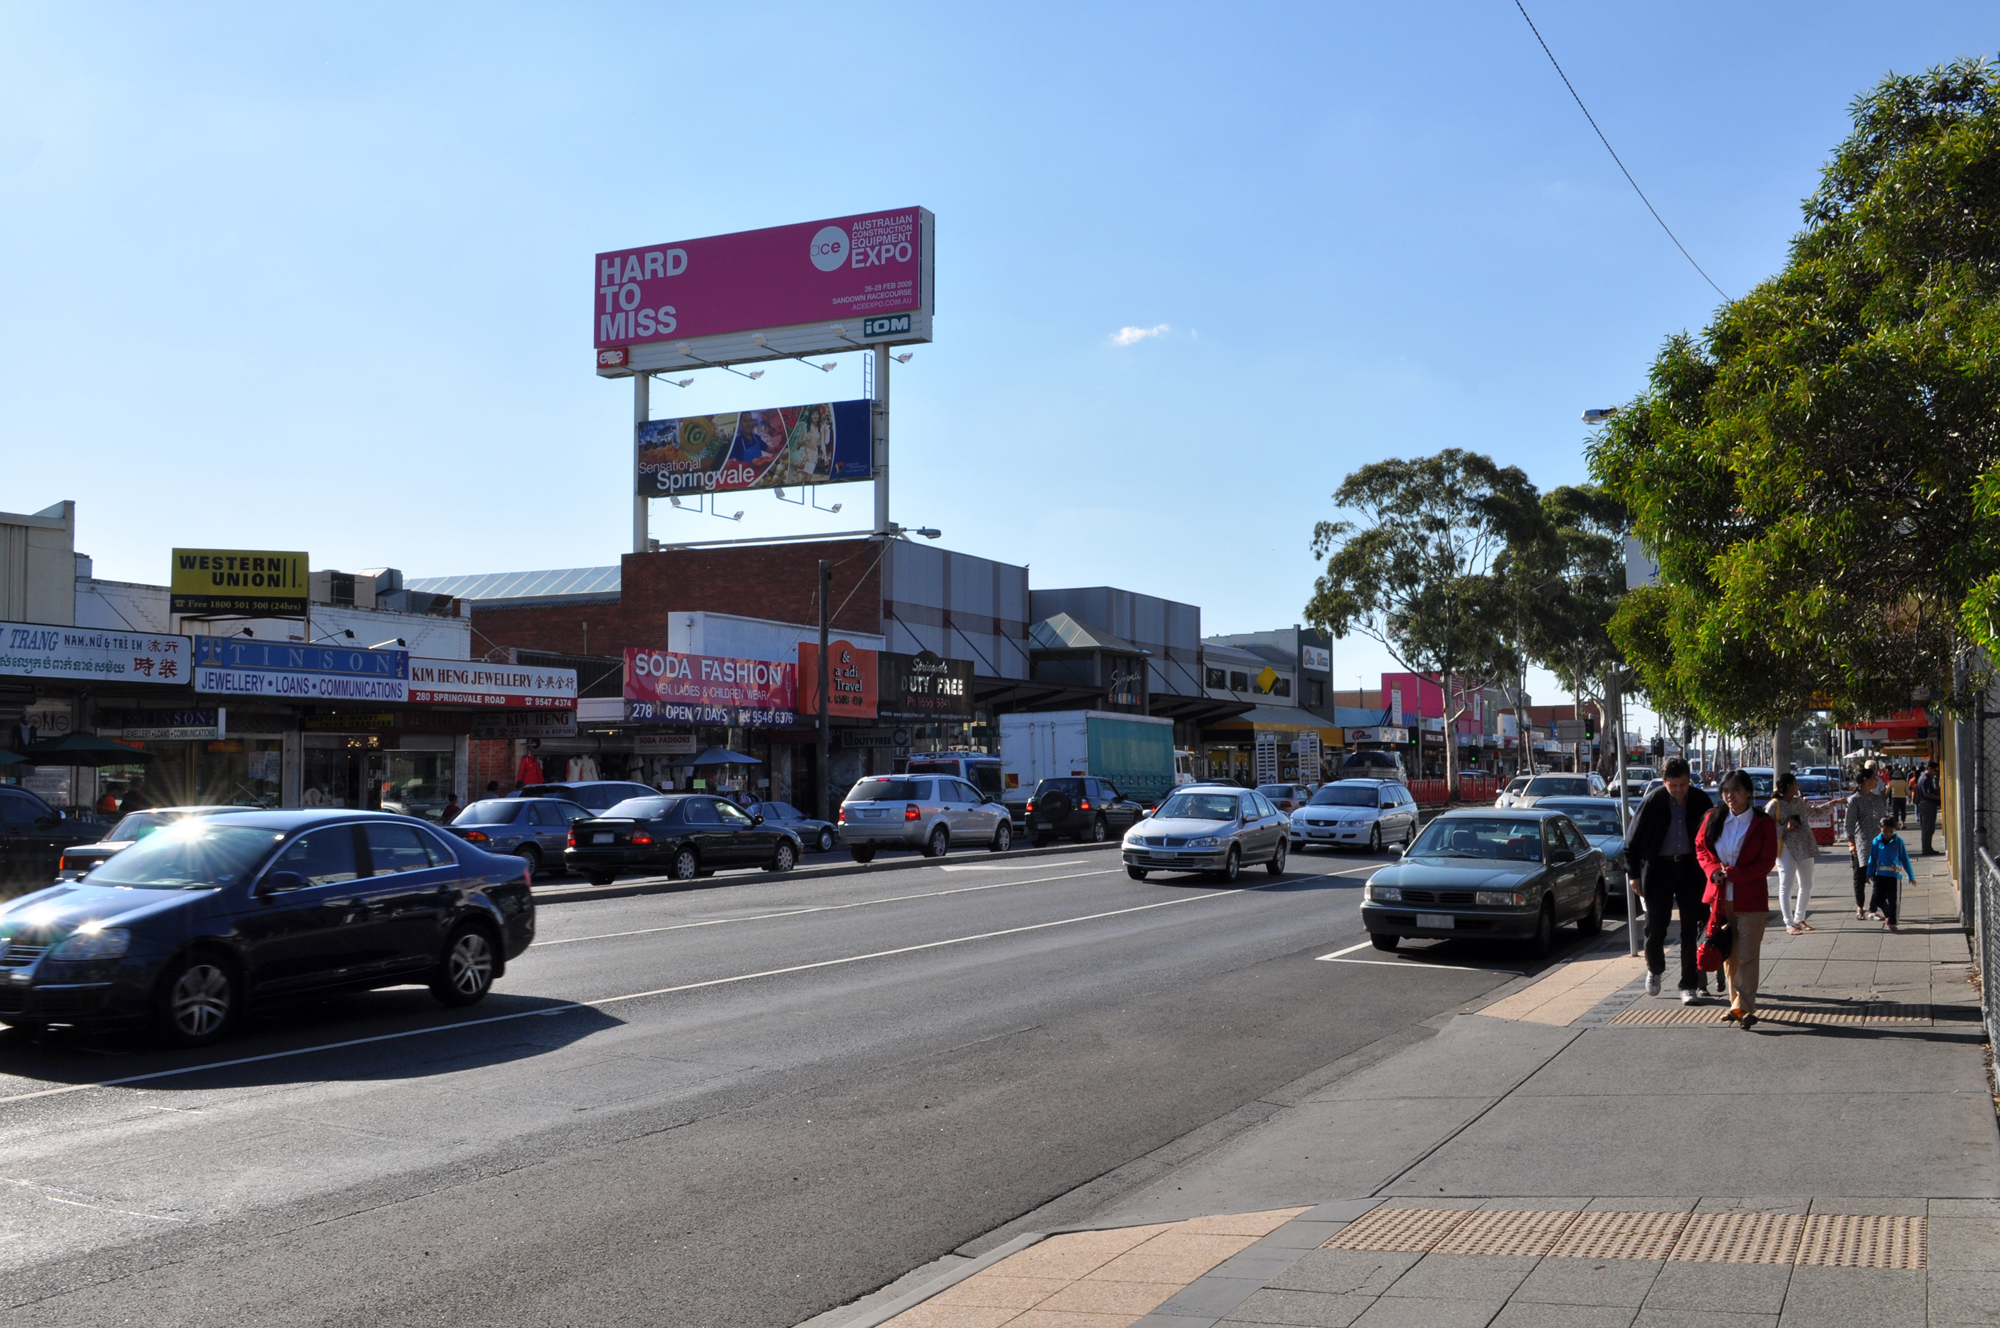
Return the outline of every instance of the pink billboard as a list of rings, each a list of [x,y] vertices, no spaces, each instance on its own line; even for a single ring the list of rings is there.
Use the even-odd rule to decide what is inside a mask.
[[[844,323],[856,338],[889,335],[897,316],[927,312],[929,213],[920,208],[906,208],[600,253],[594,260],[594,345],[599,348],[684,340],[815,323]]]
[[[627,701],[659,705],[678,704],[727,707],[763,711],[796,711],[796,668],[794,663],[626,648],[623,694]]]

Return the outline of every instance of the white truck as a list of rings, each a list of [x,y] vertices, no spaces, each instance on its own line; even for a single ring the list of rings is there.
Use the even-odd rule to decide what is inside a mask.
[[[1152,807],[1178,783],[1173,722],[1168,719],[1109,712],[1079,711],[1009,713],[1000,716],[1002,799],[1017,824],[1023,821],[1025,806],[1040,779],[1083,775],[1108,780],[1126,797]]]

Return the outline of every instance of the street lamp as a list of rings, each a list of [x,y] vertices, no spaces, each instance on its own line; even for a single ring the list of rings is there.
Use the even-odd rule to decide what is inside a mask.
[[[1607,408],[1589,408],[1583,411],[1582,416],[1583,421],[1589,424],[1596,425],[1604,423],[1619,412],[1620,408],[1615,406]]]

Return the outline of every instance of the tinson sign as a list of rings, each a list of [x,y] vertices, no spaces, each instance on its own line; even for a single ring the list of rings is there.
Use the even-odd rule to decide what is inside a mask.
[[[194,643],[194,687],[200,693],[302,700],[366,701],[404,703],[409,701],[410,656],[407,651],[358,649],[268,643],[240,637],[195,636]]]

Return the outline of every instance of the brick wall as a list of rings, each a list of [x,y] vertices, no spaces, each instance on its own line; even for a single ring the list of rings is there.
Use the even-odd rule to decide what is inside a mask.
[[[704,611],[798,623],[817,623],[817,562],[823,558],[834,564],[832,602],[838,610],[832,622],[836,632],[881,633],[880,544],[870,539],[623,555],[619,603],[520,608],[488,608],[470,605],[476,655],[497,646],[616,657],[627,647],[664,647],[668,639],[668,614],[677,611]]]
[[[486,783],[497,779],[502,795],[512,789],[517,771],[517,763],[514,755],[516,743],[508,739],[469,739],[467,788],[469,800],[484,798]]]

